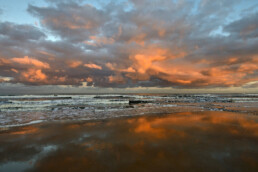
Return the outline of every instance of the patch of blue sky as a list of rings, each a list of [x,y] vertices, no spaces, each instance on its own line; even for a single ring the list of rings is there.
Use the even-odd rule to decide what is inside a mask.
[[[5,21],[12,22],[18,24],[31,24],[35,25],[36,21],[38,24],[38,19],[34,17],[30,14],[27,11],[28,5],[30,4],[38,6],[46,6],[47,4],[45,1],[41,0],[0,0],[0,7],[2,10],[2,15],[0,16],[1,20],[1,21]]]
[[[191,12],[192,15],[196,15],[198,13],[199,3],[200,5],[200,0],[193,0],[194,5]]]
[[[229,16],[225,18],[225,24],[228,24],[235,21],[240,19],[247,14],[254,13],[258,12],[258,2],[253,0],[241,0],[241,2],[240,0],[236,6],[235,5],[233,12],[232,10]]]
[[[223,31],[223,27],[221,26],[219,26],[219,27],[213,30],[209,33],[209,36],[213,37],[220,36],[226,37],[230,35],[229,33]]]

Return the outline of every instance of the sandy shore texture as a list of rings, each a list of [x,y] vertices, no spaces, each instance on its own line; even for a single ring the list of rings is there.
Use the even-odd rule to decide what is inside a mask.
[[[123,117],[100,120],[95,120],[76,122],[64,122],[60,121],[36,124],[26,126],[6,128],[2,128],[0,132],[0,171],[63,171],[175,171],[258,171],[258,116],[253,114],[229,112],[223,112],[205,111],[203,112],[184,112],[168,114],[150,115],[131,117]]]

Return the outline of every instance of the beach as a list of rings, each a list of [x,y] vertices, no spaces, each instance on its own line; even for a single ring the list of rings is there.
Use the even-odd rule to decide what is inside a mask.
[[[52,121],[22,126],[10,127],[2,127],[0,133],[0,171],[258,171],[258,116],[254,114],[217,111],[184,111],[184,112],[160,114],[154,114],[134,116],[135,115],[114,118],[100,119],[81,121],[72,121],[66,120]]]
[[[0,172],[157,172],[258,172],[258,0],[247,0],[243,1],[225,0],[218,1],[214,0],[0,0]]]

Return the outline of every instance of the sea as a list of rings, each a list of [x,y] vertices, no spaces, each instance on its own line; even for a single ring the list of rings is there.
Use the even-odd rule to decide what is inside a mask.
[[[90,120],[99,120],[109,118],[113,118],[125,116],[132,116],[150,114],[160,114],[185,111],[222,111],[239,112],[257,114],[258,110],[258,94],[96,94],[84,95],[86,94],[76,95],[53,94],[51,95],[18,95],[0,96],[0,128],[20,126],[52,121],[67,121]]]

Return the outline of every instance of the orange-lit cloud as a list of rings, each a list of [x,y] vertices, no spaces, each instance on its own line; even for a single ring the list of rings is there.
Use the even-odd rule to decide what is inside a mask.
[[[117,75],[112,75],[108,77],[109,82],[112,83],[124,83],[125,81],[123,77],[119,74],[115,74]]]
[[[74,68],[78,67],[78,66],[82,65],[82,62],[80,61],[75,61],[69,60],[67,63],[69,67]]]
[[[83,43],[94,46],[99,46],[103,44],[110,44],[114,43],[115,40],[112,38],[102,37],[90,36],[90,40],[88,41],[86,41]]]
[[[94,69],[98,69],[101,70],[103,68],[100,66],[95,64],[89,63],[91,64],[84,64],[84,66],[90,68]]]
[[[12,58],[11,61],[17,63],[25,65],[32,65],[38,68],[48,68],[50,67],[48,63],[45,63],[33,58],[28,58],[30,57],[26,56],[22,58]]]
[[[28,70],[21,73],[21,79],[27,81],[25,82],[38,83],[36,82],[43,83],[48,81],[46,81],[47,77],[46,74],[43,73],[41,69],[28,69]]]
[[[92,82],[93,80],[93,78],[89,77],[85,80],[88,82]]]
[[[16,72],[14,73],[18,73],[18,70],[12,68],[11,71]]]

